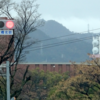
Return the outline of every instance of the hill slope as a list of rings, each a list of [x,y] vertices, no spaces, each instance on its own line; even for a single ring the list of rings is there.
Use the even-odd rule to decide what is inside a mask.
[[[67,62],[72,61],[81,62],[89,59],[89,56],[88,58],[87,53],[91,53],[92,55],[92,39],[90,40],[85,41],[85,38],[84,40],[83,38],[84,41],[80,41],[78,39],[85,37],[89,37],[93,35],[91,34],[84,34],[74,33],[70,31],[66,28],[57,22],[53,21],[50,21],[46,23],[48,25],[41,27],[43,28],[40,28],[34,32],[29,35],[30,36],[32,40],[42,40],[42,41],[35,44],[33,46],[31,49],[30,53],[28,54],[26,54],[26,61],[29,62]],[[52,36],[53,37],[57,37],[63,35],[68,35],[71,34],[76,34],[69,37],[67,36],[64,38],[60,38],[50,39]],[[74,39],[78,38],[77,40],[77,42],[75,42],[76,40]],[[51,40],[45,40],[45,39],[49,39]],[[62,41],[63,43],[62,45],[61,43]],[[71,40],[69,43],[70,38]],[[57,44],[55,44],[56,42]],[[59,42],[60,44],[58,44]]]

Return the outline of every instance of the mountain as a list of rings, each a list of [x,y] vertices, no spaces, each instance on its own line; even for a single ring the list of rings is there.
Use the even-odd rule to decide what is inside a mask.
[[[55,37],[62,37],[58,39],[66,40],[67,38],[67,40],[72,39],[73,39],[80,38],[78,39],[82,38],[87,37],[85,38],[90,37],[94,36],[93,35],[93,33],[85,33],[87,32],[83,33],[85,32],[81,33],[71,32],[71,31],[61,24],[53,20],[49,20],[47,21],[43,21],[45,22],[44,26],[39,28],[40,30],[49,36],[54,38]],[[89,43],[93,42],[91,40],[87,40],[86,42],[91,42]]]
[[[39,28],[39,29],[48,35],[48,36],[53,37],[61,36],[71,34],[73,32],[70,31],[65,27],[61,24],[53,20],[48,20],[50,21],[46,21],[43,27]]]
[[[29,54],[26,54],[26,62],[38,62],[36,63],[45,62],[70,62],[68,61],[82,62],[90,59],[87,54],[87,53],[91,53],[92,55],[92,37],[89,41],[90,36],[91,38],[93,34],[92,33],[82,34],[72,32],[65,27],[61,24],[55,21],[51,20],[50,21],[46,21],[44,26],[29,34],[30,40],[37,41],[39,41],[38,42],[34,44],[31,48],[32,49],[27,49],[30,51]],[[55,37],[59,37],[63,35],[67,35],[63,38],[53,38]]]

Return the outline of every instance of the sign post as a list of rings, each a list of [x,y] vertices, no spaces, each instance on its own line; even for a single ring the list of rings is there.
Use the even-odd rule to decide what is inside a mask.
[[[7,84],[6,82],[7,88],[6,92],[7,90],[7,100],[10,100],[10,80],[9,67],[9,61],[6,61],[6,76]]]

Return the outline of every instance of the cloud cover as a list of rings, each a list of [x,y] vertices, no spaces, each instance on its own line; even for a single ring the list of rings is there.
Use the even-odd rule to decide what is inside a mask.
[[[72,31],[80,32],[82,31],[86,31],[88,27],[88,23],[90,26],[89,30],[90,29],[99,28],[100,26],[100,11],[99,13],[100,5],[100,0],[36,0],[37,4],[40,4],[38,11],[38,12],[42,14],[42,16],[41,17],[46,20],[48,20],[52,19],[57,21],[62,24],[68,28]],[[100,32],[100,30],[97,31]]]

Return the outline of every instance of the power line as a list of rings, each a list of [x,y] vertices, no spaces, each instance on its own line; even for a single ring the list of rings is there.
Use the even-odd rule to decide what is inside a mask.
[[[67,44],[73,43],[81,41],[84,41],[84,39],[83,40],[71,41],[67,43],[59,44],[48,46],[44,47],[43,45],[43,48],[39,47],[41,48],[36,48],[32,50],[29,51],[41,50],[39,49],[49,48],[62,45]],[[87,40],[92,39],[90,38],[86,39],[85,40]]]
[[[62,36],[51,38],[38,41],[36,43],[38,42],[51,40],[54,39],[63,37],[67,36],[76,35],[75,33],[73,34],[71,34]],[[91,31],[95,30],[99,30],[100,28],[95,29],[89,30]],[[33,47],[33,48],[37,48],[41,46],[35,46],[37,47]],[[53,45],[51,44],[46,44],[49,45]],[[88,31],[84,31],[82,32],[86,32]],[[64,41],[62,42],[66,42],[68,41]],[[88,37],[83,37],[86,38]],[[55,44],[57,43],[52,43]],[[45,44],[44,46],[46,46]],[[71,40],[70,39],[70,41],[71,41]],[[60,42],[59,41],[59,43],[60,43]]]
[[[79,42],[80,41],[91,39],[92,37],[84,37],[84,38],[80,38],[80,39],[74,39],[75,40],[63,41],[63,42],[58,42],[58,43],[48,44],[43,46],[43,48],[40,47],[41,46],[33,47],[34,48],[34,50],[30,50],[30,51],[40,50],[40,49],[44,49],[44,48],[50,48],[50,47],[58,46],[63,44],[69,44],[69,43]],[[49,38],[49,39],[41,40],[37,42],[46,41],[47,40],[55,39],[55,38],[61,38],[61,37],[69,36],[73,34],[65,35],[64,36],[60,36],[60,37]],[[99,30],[100,28],[97,28],[97,29],[93,29],[89,31]],[[83,31],[83,32],[87,32],[87,31]],[[75,36],[76,34],[74,34]],[[96,35],[97,37],[98,35]],[[74,41],[77,40],[77,41]],[[84,39],[82,40],[82,39]],[[68,42],[66,43],[66,42]],[[49,45],[51,45],[49,46]],[[86,38],[87,38],[87,39]],[[65,43],[64,42],[65,42]]]
[[[60,42],[53,43],[44,45],[43,46],[55,45],[56,44],[68,42],[75,40],[85,39],[90,37],[91,36],[87,37],[84,37],[79,39],[79,38],[69,40]],[[41,46],[34,46],[36,47],[31,47],[34,48],[39,48]]]
[[[70,34],[61,36],[50,38],[42,40],[37,41],[37,42],[46,41],[59,38],[69,36],[78,34],[76,33],[72,33],[74,34]],[[88,31],[78,32],[81,33],[88,32],[89,31],[90,32],[91,31],[100,30],[100,28],[95,28],[97,29],[88,30]]]
[[[50,47],[49,45],[45,45],[41,48],[42,47],[35,48],[32,50],[28,50],[30,51],[41,50],[39,49],[49,48],[61,45],[73,43],[82,41],[91,39],[93,37],[91,36],[92,37],[88,37],[77,39],[75,39],[72,41],[61,42],[54,44],[50,44]],[[96,36],[97,36],[97,35],[96,34]]]
[[[90,36],[88,37],[84,37],[79,39],[79,38],[74,39],[65,41],[55,43],[43,45],[46,46],[57,44],[67,42],[75,40],[85,39],[90,37]],[[39,46],[34,46],[36,47],[32,47],[35,48],[41,47]],[[96,34],[96,36],[97,36],[97,35]],[[91,36],[91,37],[92,37],[93,36]]]

